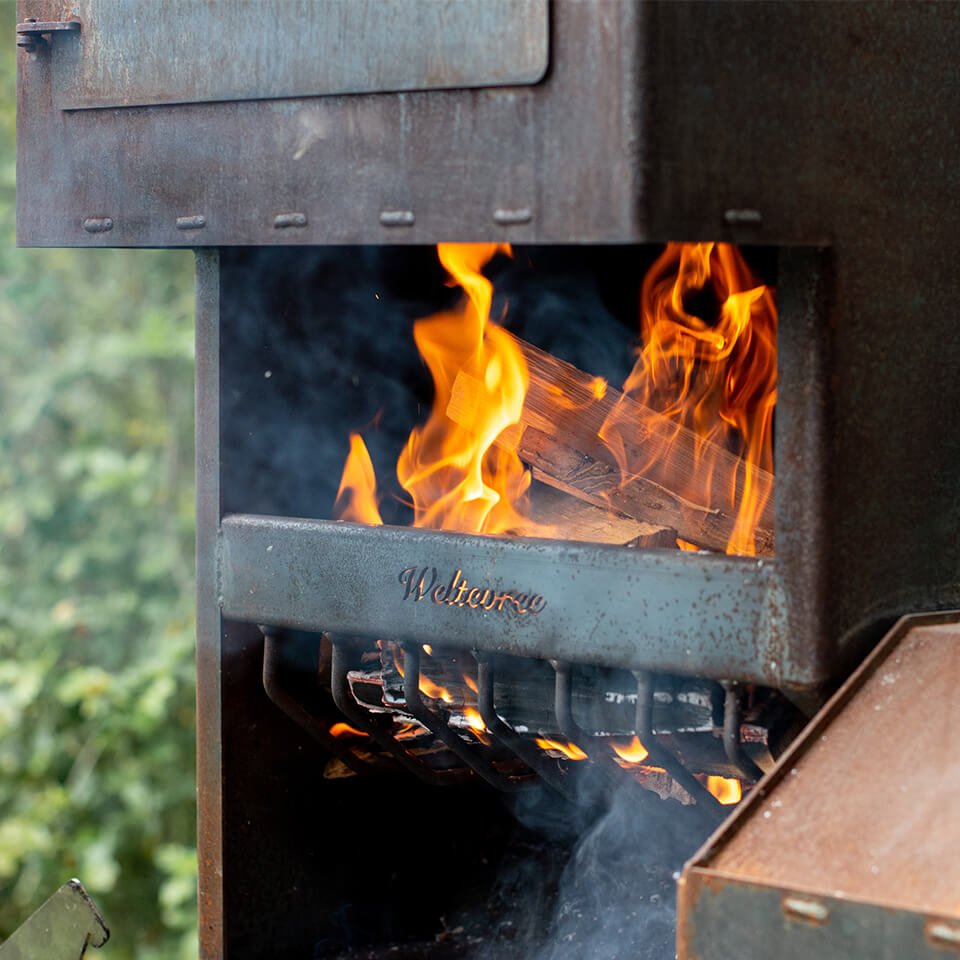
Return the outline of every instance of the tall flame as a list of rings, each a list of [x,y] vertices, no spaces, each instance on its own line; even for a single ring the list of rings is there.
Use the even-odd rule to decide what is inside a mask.
[[[356,433],[351,433],[349,454],[346,460],[333,510],[336,518],[372,525],[382,525],[382,520],[378,509],[375,472],[369,453],[361,436]]]
[[[727,553],[755,554],[754,532],[773,491],[772,417],[776,400],[776,344],[777,314],[772,291],[757,281],[735,246],[719,243],[670,243],[645,276],[641,293],[641,344],[635,366],[624,385],[624,392],[658,413],[658,425],[645,449],[643,463],[627,461],[614,422],[606,424],[601,434],[616,456],[625,478],[654,471],[665,447],[684,429],[692,430],[698,440],[696,469],[687,489],[677,489],[678,477],[671,477],[671,488],[696,503],[723,503],[735,516],[734,528],[727,545]],[[733,449],[742,459],[726,490],[710,490],[720,452]],[[675,433],[662,429],[665,422],[673,425]]]
[[[503,329],[489,319],[494,287],[481,271],[496,253],[511,253],[508,244],[439,244],[438,251],[442,265],[467,294],[456,309],[421,320],[414,325],[414,340],[434,380],[434,402],[428,422],[413,429],[397,465],[398,479],[413,501],[415,526],[494,534],[529,532],[532,525],[521,513],[531,477],[513,448],[493,444],[504,428],[519,421],[529,377],[522,353]],[[470,424],[456,424],[446,416],[457,376],[463,372],[476,382],[477,393]]]

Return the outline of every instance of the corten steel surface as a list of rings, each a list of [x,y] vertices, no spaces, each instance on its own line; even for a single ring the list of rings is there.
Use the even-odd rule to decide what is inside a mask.
[[[496,653],[743,680],[774,686],[794,666],[781,660],[788,653],[783,642],[782,590],[774,561],[668,551],[646,551],[560,541],[499,538],[302,519],[233,515],[222,520],[218,579],[223,615],[229,619],[316,631],[416,641]]]
[[[817,957],[833,960],[942,956],[960,948],[960,819],[957,815],[960,776],[956,737],[960,708],[960,613],[905,617],[823,710],[733,817],[688,865],[681,880],[678,941],[682,960],[708,960]]]
[[[643,65],[638,31],[642,10],[619,0],[584,3],[567,0],[550,5],[549,66],[542,84],[479,89],[207,103],[122,109],[62,111],[56,108],[53,63],[62,44],[22,57],[19,84],[20,192],[20,242],[33,245],[162,246],[330,243],[428,243],[437,239],[620,240],[639,236],[640,159],[639,120]],[[71,15],[69,0],[22,0],[17,19],[57,20]],[[169,54],[171,65],[193,55],[213,74],[203,30]],[[396,43],[406,46],[417,29],[413,19],[399,20]],[[141,26],[148,35],[159,4],[147,0]],[[322,29],[326,4],[302,4]],[[256,16],[234,25],[260,35],[264,27]],[[504,54],[498,71],[507,71],[510,50],[498,44],[492,50]],[[482,31],[471,36],[471,44],[491,47]],[[87,28],[75,39],[98,49]],[[258,41],[236,42],[236,57]],[[284,44],[269,48],[276,59],[284,59]]]
[[[69,11],[83,26],[83,32],[58,46],[52,61],[55,105],[62,109],[258,99],[537,83],[548,66],[548,0],[342,0],[278,0],[165,0],[161,9],[155,0],[73,0]]]
[[[19,239],[26,244],[174,245],[433,242],[440,239],[540,241],[631,241],[704,238],[752,243],[828,245],[828,272],[802,292],[814,316],[810,324],[781,324],[781,343],[814,333],[821,358],[796,381],[798,414],[785,409],[789,386],[782,377],[778,399],[778,555],[791,588],[792,634],[811,664],[805,681],[839,676],[893,618],[907,611],[960,605],[960,388],[952,372],[960,363],[953,306],[960,298],[960,266],[951,252],[956,233],[960,135],[951,118],[957,93],[953,54],[960,44],[960,6],[950,3],[580,3],[559,1],[550,5],[550,67],[542,83],[523,87],[75,111],[54,109],[50,62],[57,49],[19,54]],[[66,0],[20,0],[19,16],[52,21],[70,14]],[[799,442],[784,442],[786,421],[792,420]]]

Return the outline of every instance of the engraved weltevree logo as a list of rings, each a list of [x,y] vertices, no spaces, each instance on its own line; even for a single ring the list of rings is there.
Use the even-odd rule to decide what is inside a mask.
[[[435,604],[501,613],[512,616],[527,615],[537,616],[546,607],[546,601],[541,594],[472,584],[458,568],[449,579],[441,576],[436,567],[412,566],[402,570],[399,575],[399,582],[403,588],[402,600],[422,601],[427,600]]]

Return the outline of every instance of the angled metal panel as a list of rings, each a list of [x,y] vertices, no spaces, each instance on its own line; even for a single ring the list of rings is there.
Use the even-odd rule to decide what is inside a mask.
[[[83,26],[79,35],[58,39],[53,58],[54,104],[61,109],[241,100],[527,84],[539,82],[548,67],[548,0],[209,0],[76,0],[71,10]]]
[[[733,816],[684,869],[679,895],[678,954],[682,960],[760,960],[772,956],[793,960],[814,956],[838,960],[937,957],[960,950],[960,860],[960,821],[955,811],[960,785],[960,760],[956,748],[955,718],[960,714],[960,612],[905,617],[823,709]]]

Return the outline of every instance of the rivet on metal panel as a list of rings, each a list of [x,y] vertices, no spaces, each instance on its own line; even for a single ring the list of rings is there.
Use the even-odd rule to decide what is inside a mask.
[[[529,223],[532,219],[532,212],[529,208],[507,209],[498,208],[494,211],[493,218],[496,223],[500,225],[507,225],[524,224]]]
[[[273,225],[275,229],[281,229],[293,227],[303,227],[307,226],[308,220],[306,214],[299,212],[292,212],[288,213],[282,213],[275,216]]]
[[[937,919],[929,919],[925,926],[925,935],[928,941],[936,946],[947,947],[960,951],[960,923]]]
[[[818,925],[825,924],[829,918],[829,911],[826,905],[821,901],[806,897],[787,895],[781,899],[781,907],[783,912],[788,918]]]
[[[176,218],[176,228],[179,230],[188,230],[201,229],[206,226],[206,218],[202,215],[195,215],[191,216],[184,216]]]
[[[83,221],[83,229],[89,233],[100,233],[112,230],[114,225],[112,218],[108,217],[100,217],[96,218],[88,218]]]
[[[405,227],[414,225],[415,221],[415,217],[413,211],[409,210],[383,210],[379,216],[379,221],[383,226],[392,227]]]
[[[746,208],[744,209],[729,209],[724,212],[724,221],[729,225],[759,225],[762,221],[762,215],[759,210]]]

